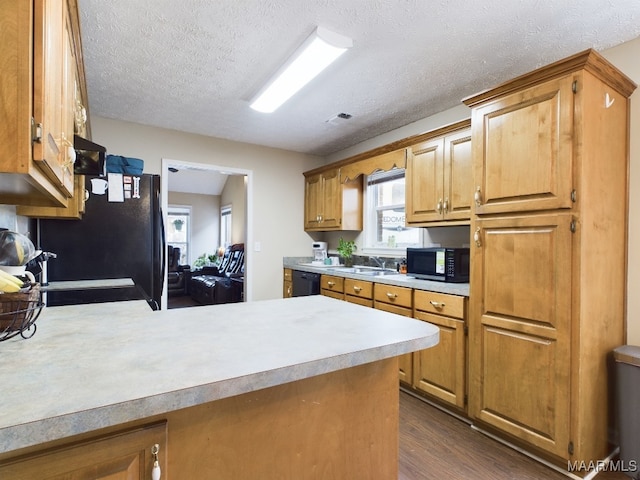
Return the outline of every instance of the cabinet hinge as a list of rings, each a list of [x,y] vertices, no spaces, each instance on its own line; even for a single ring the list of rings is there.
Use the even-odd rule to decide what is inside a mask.
[[[572,189],[570,197],[572,202],[575,203],[576,203],[577,199],[577,193],[575,189]]]
[[[464,405],[467,406],[468,404],[468,396],[466,393],[464,396]]]
[[[42,140],[42,124],[40,123],[36,123],[33,117],[31,119],[31,139],[32,143],[40,143]]]
[[[574,220],[572,220],[570,224],[570,231],[573,233],[577,232],[576,231],[577,226],[576,225],[576,221]]]
[[[463,328],[464,335],[467,336],[468,336],[468,327],[466,324]]]
[[[577,93],[578,89],[578,81],[576,80],[574,80],[572,84],[572,90],[574,94]]]
[[[572,441],[570,441],[568,445],[568,451],[569,455],[573,455],[574,453],[574,445]]]

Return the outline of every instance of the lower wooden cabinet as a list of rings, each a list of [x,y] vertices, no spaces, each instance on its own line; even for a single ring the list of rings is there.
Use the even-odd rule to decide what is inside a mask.
[[[321,294],[327,296],[341,300],[344,300],[344,284],[345,280],[343,277],[339,277],[330,275],[321,275],[321,279],[320,284]]]
[[[463,415],[467,415],[468,381],[468,297],[440,293],[329,275],[321,275],[321,294],[349,302],[425,321],[438,326],[440,335],[439,343],[431,348],[400,356],[398,360],[399,370],[399,379],[403,386],[421,394]],[[285,268],[284,295],[287,296],[288,277],[290,284],[291,270]]]
[[[467,344],[466,327],[467,299],[463,297],[426,291],[415,290],[414,295],[414,317],[438,326],[440,336],[439,343],[431,348],[420,351],[414,353],[413,387],[437,399],[461,410],[465,410],[467,394]]]
[[[167,436],[167,422],[161,422],[154,424],[88,440],[36,453],[0,464],[0,478],[10,480],[120,480],[151,480],[154,461],[153,446],[158,445],[158,460],[163,479],[168,477],[166,462]]]
[[[376,283],[374,286],[374,308],[401,315],[411,317],[413,316],[413,290],[409,288]],[[412,383],[413,369],[413,352],[399,356],[399,377],[400,381],[409,385]]]
[[[293,294],[292,289],[293,289],[292,284],[292,270],[285,267],[283,274],[283,298],[292,298]]]

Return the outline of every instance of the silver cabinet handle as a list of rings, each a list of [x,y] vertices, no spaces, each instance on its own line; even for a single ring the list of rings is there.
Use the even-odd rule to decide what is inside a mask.
[[[445,198],[443,205],[443,213],[448,213],[449,205],[449,199],[447,198]]]
[[[358,293],[362,290],[362,288],[356,285],[354,285],[353,288],[354,291]]]
[[[476,244],[477,247],[481,247],[482,246],[480,238],[480,234],[481,230],[480,227],[477,227],[476,231],[474,233],[474,240]]]
[[[438,302],[434,301],[430,301],[430,303],[433,307],[437,309],[441,309],[445,307],[445,304],[443,303]]]
[[[397,294],[389,292],[387,292],[386,295],[389,299],[393,299],[397,298]]]
[[[477,186],[476,193],[475,191],[474,198],[476,206],[481,206],[482,202],[482,198],[481,187],[479,186]]]

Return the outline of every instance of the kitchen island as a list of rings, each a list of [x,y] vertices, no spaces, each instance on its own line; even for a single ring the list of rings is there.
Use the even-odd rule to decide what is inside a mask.
[[[398,409],[397,356],[436,345],[439,330],[428,323],[319,296],[152,312],[143,301],[46,308],[37,322],[38,330],[30,340],[14,339],[0,343],[0,404],[0,478],[26,478],[14,473],[30,462],[48,469],[53,462],[39,453],[59,454],[106,439],[120,441],[124,432],[136,435],[146,428],[161,433],[159,460],[170,478],[264,478],[397,478]],[[151,445],[142,445],[136,457],[148,471],[152,465]],[[107,451],[93,446],[91,452]]]

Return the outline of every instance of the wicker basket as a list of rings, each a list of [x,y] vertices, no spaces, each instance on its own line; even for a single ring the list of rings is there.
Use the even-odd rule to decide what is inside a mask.
[[[14,336],[20,334],[25,338],[32,336],[35,331],[35,327],[34,323],[40,312],[42,306],[39,283],[34,283],[18,292],[14,293],[0,293],[0,341]],[[33,324],[33,332],[24,335],[26,331],[30,330]]]

